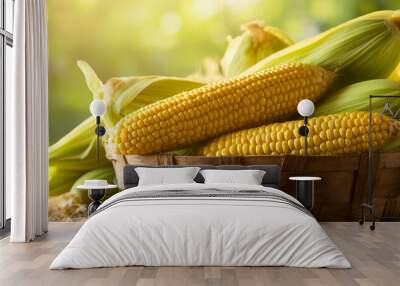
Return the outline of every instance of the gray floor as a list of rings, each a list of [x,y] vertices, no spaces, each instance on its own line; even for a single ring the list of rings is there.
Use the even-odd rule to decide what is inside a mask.
[[[165,285],[169,286],[190,285],[240,285],[244,286],[283,285],[378,285],[386,286],[400,285],[400,223],[396,222],[378,223],[376,232],[369,231],[368,225],[360,226],[354,222],[331,222],[322,224],[323,227],[351,262],[354,268],[348,270],[336,269],[311,269],[280,267],[131,267],[99,269],[50,271],[48,267],[52,260],[68,242],[80,227],[82,223],[50,223],[50,230],[48,234],[32,243],[26,244],[10,244],[7,238],[0,241],[0,286],[35,285],[69,286],[78,285],[131,285],[142,286]]]

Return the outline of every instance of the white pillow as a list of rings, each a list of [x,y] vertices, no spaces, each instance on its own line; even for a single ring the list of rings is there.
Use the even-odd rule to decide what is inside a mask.
[[[154,168],[138,167],[134,169],[138,175],[139,179],[138,185],[140,186],[155,185],[176,184],[195,183],[194,179],[198,173],[200,169],[199,167],[165,168]]]
[[[216,183],[229,183],[240,184],[257,185],[261,185],[264,176],[266,172],[261,170],[223,170],[208,169],[200,171],[205,180],[205,184]]]

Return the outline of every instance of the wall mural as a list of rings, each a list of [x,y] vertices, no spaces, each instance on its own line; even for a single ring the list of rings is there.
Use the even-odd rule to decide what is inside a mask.
[[[50,189],[49,210],[50,220],[75,220],[86,216],[87,194],[75,188],[88,179],[105,179],[112,183],[116,174],[111,161],[127,155],[142,155],[167,153],[208,156],[262,155],[304,155],[305,139],[297,131],[303,124],[295,108],[301,99],[311,99],[315,104],[315,112],[308,122],[307,152],[311,155],[345,155],[368,151],[368,95],[373,94],[391,95],[400,93],[400,11],[383,9],[395,9],[396,1],[324,1],[307,1],[300,7],[297,1],[280,1],[280,5],[255,1],[198,1],[175,1],[157,6],[137,1],[122,1],[118,7],[110,8],[102,1],[77,1],[48,1],[50,62],[50,158],[49,179]],[[399,122],[374,112],[373,146],[377,149],[400,150]],[[107,131],[100,141],[100,155],[97,159],[96,119],[89,114],[89,104],[93,99],[104,100],[107,109],[100,121]],[[379,111],[387,102],[383,98],[375,107]],[[78,17],[83,21],[79,25],[71,20]],[[61,25],[63,21],[72,21],[70,26]],[[77,31],[85,32],[84,36],[76,35]],[[101,67],[98,75],[93,67]]]

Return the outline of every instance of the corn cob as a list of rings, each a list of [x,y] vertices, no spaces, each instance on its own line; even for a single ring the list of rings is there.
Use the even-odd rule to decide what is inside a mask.
[[[304,98],[315,100],[326,91],[334,77],[333,73],[316,66],[297,63],[285,65],[250,75],[218,83],[214,83],[188,92],[184,92],[165,100],[157,102],[127,116],[117,123],[113,136],[115,152],[121,154],[148,154],[172,150],[240,129],[255,126],[289,117],[296,109],[297,102]]]
[[[264,59],[245,71],[245,74],[249,74],[285,63],[298,62],[319,65],[324,68],[334,71],[338,74],[339,83],[352,83],[365,80],[377,78],[386,78],[395,68],[400,61],[400,14],[400,10],[394,11],[380,11],[368,14],[337,26],[309,39],[301,41],[271,55]]]
[[[216,138],[212,140],[201,148],[197,153],[207,156],[261,155],[282,155],[286,154],[297,155],[304,154],[305,138],[299,135],[299,127],[303,125],[303,120],[298,120],[281,123],[276,123],[255,128],[243,130]],[[307,141],[308,145],[308,153],[312,155],[336,155],[354,153],[359,153],[368,150],[368,132],[369,112],[345,112],[331,115],[311,118],[309,121],[309,133]],[[378,149],[385,145],[389,140],[393,136],[398,132],[399,128],[398,122],[378,113],[373,113],[373,144],[374,148]]]
[[[292,44],[292,41],[284,32],[277,28],[264,25],[262,21],[252,21],[241,26],[241,30],[242,34],[234,38],[228,36],[228,46],[221,61],[221,65],[223,73],[226,78],[230,78],[238,75],[262,59]]]

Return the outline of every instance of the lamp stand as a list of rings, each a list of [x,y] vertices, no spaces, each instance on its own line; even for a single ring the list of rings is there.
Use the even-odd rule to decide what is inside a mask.
[[[101,125],[101,121],[100,116],[96,116],[96,126],[95,133],[97,136],[97,160],[100,160],[99,147],[100,149],[100,137],[101,137],[106,133],[106,129]]]
[[[308,155],[308,144],[307,139],[309,132],[309,130],[307,126],[308,122],[308,117],[304,117],[304,125],[299,128],[299,134],[304,137],[305,137],[305,146],[304,155],[306,159]]]

